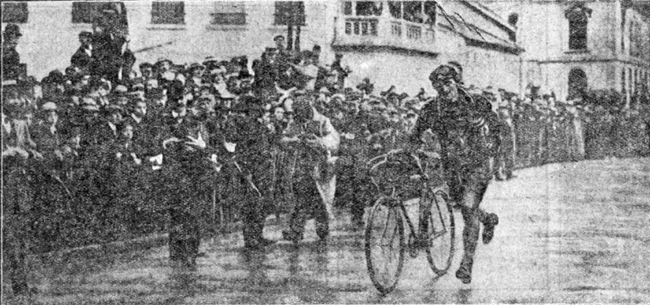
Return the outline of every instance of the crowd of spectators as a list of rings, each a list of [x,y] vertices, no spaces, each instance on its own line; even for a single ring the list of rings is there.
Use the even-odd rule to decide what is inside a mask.
[[[188,205],[189,213],[198,213],[210,221],[235,221],[242,181],[228,173],[227,159],[238,158],[243,165],[255,158],[274,158],[273,179],[277,184],[275,206],[268,207],[268,213],[287,211],[286,202],[290,199],[291,167],[279,146],[272,144],[293,118],[293,102],[306,99],[321,113],[329,117],[341,135],[339,188],[336,199],[339,204],[365,201],[368,191],[364,182],[365,160],[401,145],[417,120],[418,112],[431,97],[423,88],[416,97],[397,92],[395,86],[377,93],[369,78],[355,86],[346,86],[345,79],[351,70],[343,65],[341,53],[329,66],[320,62],[320,46],[315,46],[309,51],[286,50],[282,35],[273,39],[276,45],[251,62],[244,56],[224,60],[209,56],[201,63],[178,63],[162,58],[153,63],[143,63],[127,77],[108,77],[93,72],[92,65],[100,65],[85,51],[92,48],[92,33],[81,33],[81,46],[63,73],[56,69],[39,82],[30,77],[3,87],[3,156],[23,155],[34,161],[36,194],[42,202],[34,227],[46,252],[52,246],[68,246],[169,229],[169,194],[178,192],[178,188],[191,188],[197,197],[207,196],[206,206]],[[511,179],[515,168],[612,156],[623,157],[647,155],[649,149],[647,112],[641,99],[625,107],[621,96],[611,92],[587,94],[583,99],[569,102],[557,101],[552,94],[529,94],[524,99],[503,90],[481,89],[468,86],[470,94],[488,96],[504,127],[500,153],[494,164],[497,180]],[[269,147],[246,150],[245,142],[251,137],[269,138]],[[176,165],[195,163],[190,168],[202,172],[198,181],[178,174],[188,168]],[[44,189],[50,183],[58,187]]]

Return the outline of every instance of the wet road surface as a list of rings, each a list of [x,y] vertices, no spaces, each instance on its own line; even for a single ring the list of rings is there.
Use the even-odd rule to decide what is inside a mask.
[[[40,291],[35,296],[19,298],[3,296],[3,304],[62,304],[129,303],[144,304],[289,303],[532,303],[597,302],[650,303],[650,159],[592,161],[547,165],[539,168],[520,170],[514,180],[491,183],[482,206],[488,211],[498,213],[501,222],[490,245],[478,245],[472,283],[465,286],[453,276],[460,261],[461,251],[457,250],[449,274],[435,279],[423,252],[414,260],[407,256],[398,287],[387,296],[380,295],[369,280],[364,256],[362,231],[352,227],[345,211],[341,210],[328,243],[318,243],[312,221],[308,222],[305,241],[297,245],[282,241],[261,252],[245,252],[240,232],[204,240],[201,249],[206,257],[199,257],[196,271],[174,269],[169,266],[166,246],[115,252],[109,249],[68,253],[30,261],[33,267],[30,282]],[[279,241],[285,219],[280,219],[278,224],[267,225],[265,236]],[[456,211],[456,249],[462,249],[462,216]]]

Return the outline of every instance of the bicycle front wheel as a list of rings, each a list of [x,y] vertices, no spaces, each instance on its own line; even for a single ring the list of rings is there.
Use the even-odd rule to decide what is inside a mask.
[[[426,231],[427,243],[426,251],[428,261],[432,270],[439,276],[445,274],[448,270],[452,261],[455,249],[455,227],[453,211],[451,206],[443,199],[433,194],[428,194],[431,198],[431,208],[426,211],[427,217]]]
[[[403,221],[400,208],[390,204],[390,199],[383,197],[377,200],[368,218],[365,233],[365,252],[367,265],[370,277],[374,285],[381,293],[386,294],[392,291],[397,284],[403,266],[405,247]]]

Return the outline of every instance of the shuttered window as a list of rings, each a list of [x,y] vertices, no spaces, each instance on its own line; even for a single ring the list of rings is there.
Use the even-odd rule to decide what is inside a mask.
[[[218,25],[245,25],[246,23],[245,3],[242,1],[226,1],[224,2],[216,2],[214,12],[210,14],[212,17],[211,24]]]
[[[27,23],[28,19],[28,4],[24,2],[2,2],[2,23]]]
[[[275,4],[274,25],[288,25],[289,21],[293,19],[293,25],[305,25],[305,10],[303,1],[276,1]]]
[[[152,3],[152,7],[151,14],[152,18],[151,24],[185,24],[185,19],[184,2],[180,1],[156,1]]]
[[[72,23],[85,23],[92,24],[96,17],[100,16],[102,7],[108,2],[72,2]]]

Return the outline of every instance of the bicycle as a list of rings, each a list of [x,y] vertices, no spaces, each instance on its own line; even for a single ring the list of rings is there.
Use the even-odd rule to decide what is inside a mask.
[[[388,294],[396,287],[403,267],[405,252],[407,248],[411,257],[416,258],[420,250],[425,250],[429,264],[433,272],[439,277],[446,274],[451,264],[455,248],[455,227],[452,206],[447,203],[446,185],[440,175],[431,174],[440,171],[438,163],[424,162],[420,156],[408,153],[401,149],[397,149],[369,160],[371,180],[379,192],[383,193],[375,202],[367,219],[365,231],[365,252],[367,265],[370,277],[375,287],[383,294]],[[406,210],[405,202],[418,196],[420,199],[418,212],[419,218],[417,231]],[[405,242],[404,227],[404,218],[410,230],[407,243]],[[438,157],[422,152],[428,158],[440,159]]]

